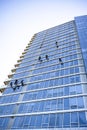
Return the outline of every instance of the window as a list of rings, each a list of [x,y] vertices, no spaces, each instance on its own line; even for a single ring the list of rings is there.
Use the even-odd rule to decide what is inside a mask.
[[[75,66],[76,65],[78,64],[78,60],[73,61]]]
[[[33,106],[32,107],[32,112],[35,112],[36,110],[36,112],[41,110],[39,110],[40,104],[40,102],[35,102]]]
[[[49,98],[53,96],[53,90],[51,89],[52,90],[47,90],[47,98]]]
[[[80,76],[77,76],[75,77],[76,81],[74,82],[80,82]]]
[[[22,128],[23,126],[24,118],[23,117],[21,118],[22,117],[17,117],[16,120],[17,125],[18,123],[18,128]]]
[[[64,110],[67,109],[69,109],[69,98],[65,98],[64,101]]]
[[[56,80],[50,80],[49,86],[54,86],[54,81]]]
[[[61,70],[60,72],[60,76],[63,76],[64,74],[64,70]]]
[[[44,101],[43,102],[39,102],[40,105],[39,106],[37,105],[38,106],[38,111],[44,111],[44,104],[46,103]],[[36,110],[37,112],[37,108],[35,107]],[[37,103],[36,103],[37,104]]]
[[[87,127],[86,115],[85,114],[87,113],[83,112],[79,112],[79,123],[81,127]]]
[[[47,111],[51,109],[51,101],[46,101],[45,103],[44,110]]]
[[[23,117],[24,119],[23,124],[23,128],[28,128],[28,127],[30,123],[30,116],[25,117],[27,116]],[[21,118],[21,117],[20,116],[20,118]]]
[[[58,86],[59,85],[59,81],[60,80],[56,79],[55,80],[54,86]]]
[[[53,90],[53,97],[57,97],[58,93],[58,88],[54,89]]]
[[[23,99],[24,100],[30,100],[34,97],[32,97],[32,93],[25,93]]]
[[[37,95],[36,98],[39,99],[44,98],[44,91],[37,91]]]
[[[56,114],[50,114],[49,123],[49,127],[51,128],[55,128],[55,126]]]
[[[70,86],[69,89],[69,94],[72,95],[76,94],[75,86]]]
[[[62,108],[63,110],[63,99],[58,99],[57,109],[61,110]]]
[[[65,77],[64,79],[63,77],[63,84],[69,84],[69,77]]]
[[[76,109],[77,107],[76,98],[70,98],[69,100],[71,110],[72,109]]]
[[[35,103],[30,103],[28,108],[28,112],[32,112],[34,108]]]
[[[64,90],[62,86],[60,89],[59,87],[59,95],[62,96],[64,95]]]
[[[51,100],[51,110],[56,110],[57,108],[57,100]]]
[[[64,113],[63,124],[64,127],[70,127],[70,113]]]
[[[73,112],[72,114],[71,112],[71,126],[73,127],[77,127],[78,125],[78,117],[77,112]]]
[[[36,116],[31,116],[30,121],[29,127],[32,128],[34,128],[36,124]]]
[[[9,118],[0,118],[0,127],[1,129],[6,128],[7,128],[8,124]]]
[[[76,85],[76,93],[78,94],[82,93],[82,86],[80,85]]]
[[[84,106],[83,97],[77,97],[78,107],[79,108],[83,108]]]
[[[79,68],[77,66],[75,69],[75,73],[78,73],[79,72]]]
[[[36,115],[36,124],[35,128],[41,128],[42,119],[42,115],[38,115],[37,117]]]
[[[56,127],[61,128],[63,123],[63,114],[57,114],[56,119]]]
[[[42,115],[42,128],[47,128],[49,124],[49,115]]]
[[[65,97],[67,95],[69,95],[69,87],[64,87],[64,93]]]
[[[74,83],[75,81],[75,79],[73,75],[71,78],[70,76],[70,83]]]
[[[37,98],[37,96],[38,92],[33,92],[32,94],[32,98],[33,100]]]
[[[63,78],[60,78],[59,81],[59,85],[62,85],[63,83]]]

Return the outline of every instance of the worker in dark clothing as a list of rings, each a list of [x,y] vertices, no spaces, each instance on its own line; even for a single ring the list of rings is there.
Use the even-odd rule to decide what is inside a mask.
[[[11,82],[10,81],[10,86],[13,87],[13,83]]]
[[[63,64],[62,59],[60,57],[59,59],[59,63],[60,62],[62,66]]]
[[[62,62],[61,58],[59,58],[59,62]]]
[[[15,87],[17,87],[19,89],[20,86],[18,84],[18,80],[16,79],[14,83]]]
[[[16,87],[12,85],[14,84],[11,82],[10,83],[11,88],[15,91],[16,89]]]
[[[57,46],[57,42],[56,40],[56,44]]]
[[[57,49],[59,47],[58,44],[57,40],[56,43],[55,42]]]
[[[41,56],[40,55],[38,59],[41,63],[42,61]]]
[[[46,57],[46,60],[50,60],[49,59],[48,55],[44,56]]]
[[[57,48],[60,46],[56,45]]]
[[[17,87],[18,84],[18,80],[16,79],[14,83]]]
[[[13,89],[15,92],[16,88],[16,87],[14,87]]]
[[[42,45],[42,43],[40,47],[41,49]]]
[[[21,86],[24,86],[24,80],[21,80]]]

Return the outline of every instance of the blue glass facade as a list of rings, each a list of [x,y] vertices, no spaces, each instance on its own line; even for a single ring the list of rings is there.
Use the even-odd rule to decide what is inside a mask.
[[[10,75],[8,81],[4,81],[6,85],[7,83],[7,87],[0,98],[0,130],[6,130],[39,129],[50,130],[54,129],[57,130],[63,130],[63,128],[67,130],[71,129],[72,130],[87,130],[87,84],[86,71],[87,64],[84,63],[84,54],[82,54],[82,49],[80,38],[78,38],[80,34],[79,33],[80,31],[78,25],[79,16],[74,20],[66,23],[49,29],[45,30],[34,35],[33,39],[29,43],[20,59],[16,65],[15,64],[16,68],[11,71],[14,72]],[[84,24],[79,26],[85,26]],[[82,32],[85,34],[85,30]],[[86,39],[85,42],[87,44]],[[87,36],[86,33],[85,37]]]
[[[82,16],[78,17],[75,18],[76,26],[77,30],[80,43],[81,48],[84,61],[86,72],[87,75],[87,14],[86,16]]]

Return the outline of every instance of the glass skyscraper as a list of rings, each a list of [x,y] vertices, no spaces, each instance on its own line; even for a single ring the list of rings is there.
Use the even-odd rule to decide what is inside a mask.
[[[32,129],[39,130],[87,130],[87,16],[78,16],[80,17],[75,17],[75,19],[66,23],[62,24],[40,32],[34,35],[31,40],[28,44],[22,55],[15,66],[11,71],[13,72],[7,76],[10,77],[5,81],[5,85],[0,91],[3,91],[0,97],[0,130],[34,130]]]

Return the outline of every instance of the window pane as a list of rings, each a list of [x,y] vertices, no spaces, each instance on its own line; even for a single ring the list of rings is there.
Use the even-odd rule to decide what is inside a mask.
[[[82,86],[81,85],[77,85],[76,87],[76,91],[77,95],[78,93],[82,93]]]
[[[30,116],[27,116],[24,118],[23,127],[26,128],[29,126],[31,116],[30,118]]]
[[[77,112],[73,112],[72,114],[71,112],[71,126],[74,127],[78,126],[78,117]]]
[[[56,114],[50,114],[49,126],[50,128],[54,128],[55,126]]]
[[[79,122],[80,126],[84,126],[85,127],[86,126],[87,128],[87,124],[85,112],[79,112]]]
[[[38,128],[41,128],[42,119],[42,115],[38,115],[40,116],[36,116],[36,126],[34,127]]]
[[[61,128],[63,123],[63,114],[57,114],[56,121],[56,127],[57,127]]]
[[[64,113],[63,124],[64,127],[70,127],[70,113]]]
[[[63,99],[58,99],[57,108],[58,109],[60,110],[63,109]]]
[[[30,128],[34,128],[36,119],[36,116],[31,116],[30,123],[29,127],[30,125]]]
[[[76,109],[77,108],[76,99],[77,98],[70,98],[69,101],[71,110],[72,109]]]
[[[72,95],[76,94],[75,86],[71,86],[70,85],[69,90],[70,95]]]
[[[64,110],[67,109],[69,109],[69,100],[70,99],[66,98],[64,100]]]
[[[42,128],[47,128],[49,123],[49,115],[43,115],[42,118]]]
[[[64,95],[69,95],[69,87],[64,87]]]
[[[58,93],[58,89],[53,89],[53,97],[57,97]]]
[[[51,103],[51,110],[56,110],[57,106],[57,100],[52,100]]]
[[[84,107],[83,98],[84,97],[79,97],[77,98],[78,108],[83,108]]]

